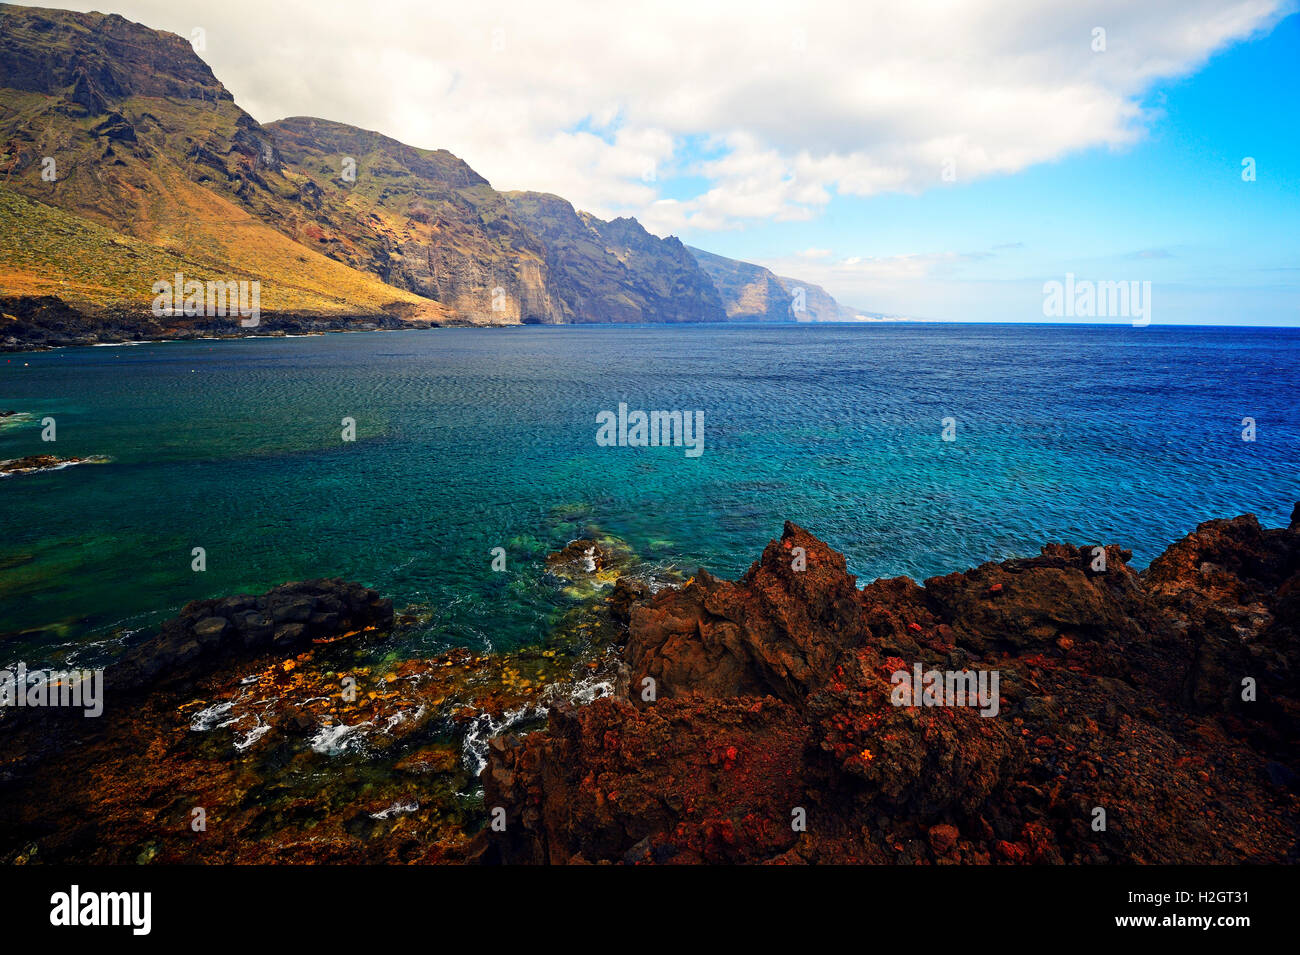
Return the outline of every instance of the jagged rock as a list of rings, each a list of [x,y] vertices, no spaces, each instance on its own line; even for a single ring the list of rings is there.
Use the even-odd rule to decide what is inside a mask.
[[[612,619],[624,627],[630,623],[631,609],[639,602],[646,599],[650,594],[650,588],[645,582],[626,576],[620,576],[615,582],[609,601],[609,608]]]
[[[701,862],[753,862],[790,849],[798,839],[787,820],[801,798],[802,781],[791,770],[799,765],[808,744],[806,727],[791,707],[771,698],[757,701],[720,701],[706,711],[673,700],[644,710],[611,700],[599,700],[584,708],[558,707],[551,711],[548,731],[525,740],[496,740],[483,779],[492,805],[507,806],[508,828],[479,861],[558,863],[573,861],[576,855],[591,860]],[[667,843],[654,837],[691,818],[689,837]],[[785,820],[770,821],[773,806],[784,807]],[[725,818],[713,812],[720,803],[730,808]]]
[[[787,522],[781,542],[771,542],[762,557],[738,583],[724,582],[703,571],[682,589],[665,590],[632,611],[627,656],[636,686],[647,676],[656,680],[660,697],[717,696],[770,693],[788,701],[804,696],[840,649],[862,638],[865,625],[854,578],[847,573],[844,557],[796,525]],[[806,570],[793,570],[799,555],[802,548]]]
[[[488,804],[503,806],[511,822],[506,833],[481,833],[470,856],[481,861],[570,862],[1192,862],[1298,861],[1296,629],[1300,599],[1300,532],[1262,529],[1250,516],[1204,524],[1138,574],[1121,548],[1106,546],[1104,570],[1093,546],[1047,545],[1038,557],[992,564],[918,584],[905,578],[876,581],[859,591],[841,556],[793,523],[737,583],[707,575],[632,603],[626,657],[634,687],[647,676],[656,680],[658,700],[610,700],[552,711],[548,730],[495,743],[482,778]],[[929,670],[999,674],[995,716],[972,707],[896,705],[894,676],[916,665]],[[1242,700],[1241,678],[1257,681],[1257,701]],[[1106,812],[1106,829],[1092,828],[1098,807]],[[806,570],[795,570],[797,547],[806,555]]]
[[[608,562],[609,556],[597,541],[590,539],[580,539],[569,542],[562,550],[546,555],[546,566],[552,573],[570,580],[589,577],[595,574]]]

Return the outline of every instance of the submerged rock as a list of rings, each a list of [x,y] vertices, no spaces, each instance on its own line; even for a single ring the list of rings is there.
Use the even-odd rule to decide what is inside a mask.
[[[487,654],[456,647],[427,658],[406,659],[391,603],[364,586],[338,579],[290,583],[264,594],[196,601],[105,671],[104,717],[86,720],[79,710],[1,709],[0,727],[0,860],[120,864],[138,861],[144,848],[152,862],[438,862],[464,859],[463,846],[484,820],[476,779],[493,735],[508,728],[518,732],[539,726],[552,702],[569,699],[588,701],[612,689],[605,676],[614,668],[613,629],[597,603],[585,613],[575,606],[546,646]],[[204,808],[209,828],[201,831],[189,827],[194,807]]]
[[[570,542],[560,551],[549,554],[546,559],[547,568],[555,575],[571,580],[583,579],[595,576],[610,560],[610,556],[597,540],[591,539],[579,539]]]

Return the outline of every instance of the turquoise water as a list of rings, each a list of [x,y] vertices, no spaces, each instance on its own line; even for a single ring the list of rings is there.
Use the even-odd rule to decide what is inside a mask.
[[[0,658],[61,661],[155,625],[191,599],[264,589],[290,579],[339,575],[367,582],[426,620],[409,652],[424,653],[453,644],[507,648],[539,640],[569,599],[539,568],[544,554],[591,528],[625,540],[647,565],[739,575],[791,518],[842,550],[861,579],[906,574],[920,578],[1037,550],[1044,540],[1123,543],[1144,563],[1204,518],[1253,511],[1268,524],[1284,524],[1300,494],[1300,330],[1026,326],[882,325],[750,327],[541,327],[461,329],[71,349],[0,357],[0,408],[31,416],[0,428],[0,459],[43,453],[110,456],[112,462],[0,479]],[[705,451],[696,459],[677,448],[604,448],[595,444],[596,414],[623,401],[632,409],[704,411]],[[39,418],[56,418],[58,441],[42,443]],[[491,549],[507,550],[507,572],[491,571]],[[193,547],[206,548],[207,572],[191,571]],[[940,440],[944,417],[956,418],[956,441]],[[1241,440],[1244,417],[1257,420],[1258,440]],[[343,417],[356,420],[356,442],[341,440]]]

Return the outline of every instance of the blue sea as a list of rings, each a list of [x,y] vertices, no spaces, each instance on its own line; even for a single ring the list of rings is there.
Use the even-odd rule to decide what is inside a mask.
[[[336,575],[368,582],[425,622],[404,652],[422,655],[453,645],[506,649],[539,641],[572,599],[543,570],[544,554],[587,532],[620,539],[646,569],[740,575],[791,519],[843,551],[859,581],[905,574],[918,579],[1035,552],[1046,541],[1124,544],[1141,566],[1204,519],[1253,511],[1268,525],[1284,525],[1300,492],[1300,329],[877,324],[848,326],[521,327],[419,331],[92,347],[0,356],[0,409],[22,413],[0,424],[0,460],[41,453],[108,456],[109,462],[0,478],[0,662],[82,662],[104,656],[198,598],[264,590],[284,581]],[[629,409],[703,411],[704,454],[691,458],[682,447],[602,447],[595,442],[598,413]],[[55,418],[57,442],[40,440],[45,417]],[[497,547],[506,550],[506,572],[490,567]],[[206,571],[191,569],[196,546],[206,552]],[[355,420],[356,441],[343,441],[344,418]],[[1255,441],[1242,439],[1247,417],[1255,422]]]

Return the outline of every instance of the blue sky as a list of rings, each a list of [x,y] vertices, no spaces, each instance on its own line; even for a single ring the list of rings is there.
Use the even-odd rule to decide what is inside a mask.
[[[1154,321],[1167,323],[1300,324],[1300,16],[1292,14],[1261,38],[1241,42],[1216,55],[1192,76],[1154,84],[1140,100],[1151,118],[1134,146],[1092,148],[1011,174],[935,186],[916,195],[898,192],[867,197],[834,196],[820,216],[804,222],[775,222],[722,232],[685,231],[682,239],[727,255],[793,270],[805,265],[790,251],[825,250],[831,255],[807,260],[815,274],[823,259],[946,256],[927,275],[928,290],[911,283],[881,283],[845,281],[830,290],[859,308],[950,320],[1041,321],[1041,283],[1072,271],[1078,278],[1152,281]],[[1242,181],[1243,157],[1256,159],[1256,181]]]
[[[185,37],[204,36],[202,56],[243,107],[261,122],[309,114],[376,130],[418,147],[450,149],[501,189],[552,192],[599,216],[635,215],[649,230],[817,284],[859,309],[933,320],[1043,321],[1043,283],[1065,279],[1152,282],[1152,323],[1300,324],[1300,109],[1300,0],[913,0],[659,0],[651,17],[641,5],[529,0],[368,0],[364,17],[339,18],[330,4],[267,4],[262,0],[64,0],[75,9],[105,9]],[[1243,157],[1256,160],[1256,181],[1241,181]]]

